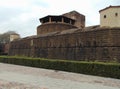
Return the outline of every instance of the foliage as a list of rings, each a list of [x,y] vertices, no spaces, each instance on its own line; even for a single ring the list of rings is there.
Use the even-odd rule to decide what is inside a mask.
[[[51,59],[35,58],[24,57],[10,56],[0,56],[0,62],[15,64],[20,65],[35,67],[50,69],[65,71],[71,72],[80,73],[91,75],[94,75],[107,77],[118,78],[120,79],[120,64],[118,63],[109,63],[97,62],[93,62],[79,61],[75,61],[63,60]]]

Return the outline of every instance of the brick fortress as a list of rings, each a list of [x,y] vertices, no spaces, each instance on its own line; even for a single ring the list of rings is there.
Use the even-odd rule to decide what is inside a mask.
[[[108,60],[116,61],[120,61],[120,6],[109,6],[104,9],[100,10],[100,25],[95,26],[85,27],[85,16],[75,11],[74,11],[57,16],[49,15],[44,17],[40,19],[41,24],[37,28],[37,35],[28,37],[13,41],[10,44],[9,55],[29,56],[33,57],[50,58],[58,59],[75,60],[91,60],[110,61]]]

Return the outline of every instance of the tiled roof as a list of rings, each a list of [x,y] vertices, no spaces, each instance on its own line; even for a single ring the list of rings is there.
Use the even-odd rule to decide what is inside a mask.
[[[120,6],[111,6],[110,4],[110,6],[103,9],[98,12],[100,12],[110,8],[120,8]]]

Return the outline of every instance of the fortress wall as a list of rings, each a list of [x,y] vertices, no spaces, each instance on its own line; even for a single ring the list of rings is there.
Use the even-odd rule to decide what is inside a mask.
[[[113,45],[113,46],[118,47],[120,47],[120,28],[118,29],[119,28],[115,28],[115,30],[111,30],[111,33],[110,34]]]
[[[23,40],[12,41],[10,44],[9,55],[17,55],[26,56],[30,56],[31,54],[31,50],[30,41],[32,40],[28,39],[21,39]]]
[[[120,30],[118,29],[104,29],[101,30],[91,31],[75,33],[70,34],[66,34],[62,35],[63,34],[59,34],[55,36],[50,36],[40,37],[28,39],[24,39],[19,41],[15,41],[12,43],[11,44],[11,48],[9,48],[13,51],[10,51],[10,55],[20,55],[38,57],[49,58],[74,60],[99,60],[103,61],[110,60],[120,60],[120,40],[117,38],[119,38]],[[33,42],[31,41],[32,39],[33,41]]]
[[[55,36],[51,36],[39,37],[34,39],[34,45],[40,48],[49,47],[49,48],[54,47],[97,47],[112,46],[116,46],[116,44],[115,44],[117,41],[114,43],[112,42],[114,38],[113,39],[114,35],[113,36],[111,30],[99,30],[97,31],[91,31],[83,32],[68,34],[62,34],[64,35],[59,34]],[[38,44],[40,45],[37,45]]]

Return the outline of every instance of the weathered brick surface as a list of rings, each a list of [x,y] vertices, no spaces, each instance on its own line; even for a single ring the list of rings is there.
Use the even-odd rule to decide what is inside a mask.
[[[77,28],[77,27],[72,25],[60,22],[56,23],[56,22],[52,23],[49,23],[43,24],[37,27],[37,35],[39,35],[43,34],[57,31],[61,31],[73,28]]]
[[[99,28],[101,29],[90,31],[80,31],[75,33],[69,34],[60,34],[49,36],[41,36],[33,38],[25,38],[21,40],[15,41],[14,40],[11,44],[9,55],[17,55],[30,56],[37,57],[50,58],[61,59],[78,60],[100,60],[104,61],[107,60],[111,60],[116,61],[116,60],[120,61],[120,38],[120,28],[107,29]]]

